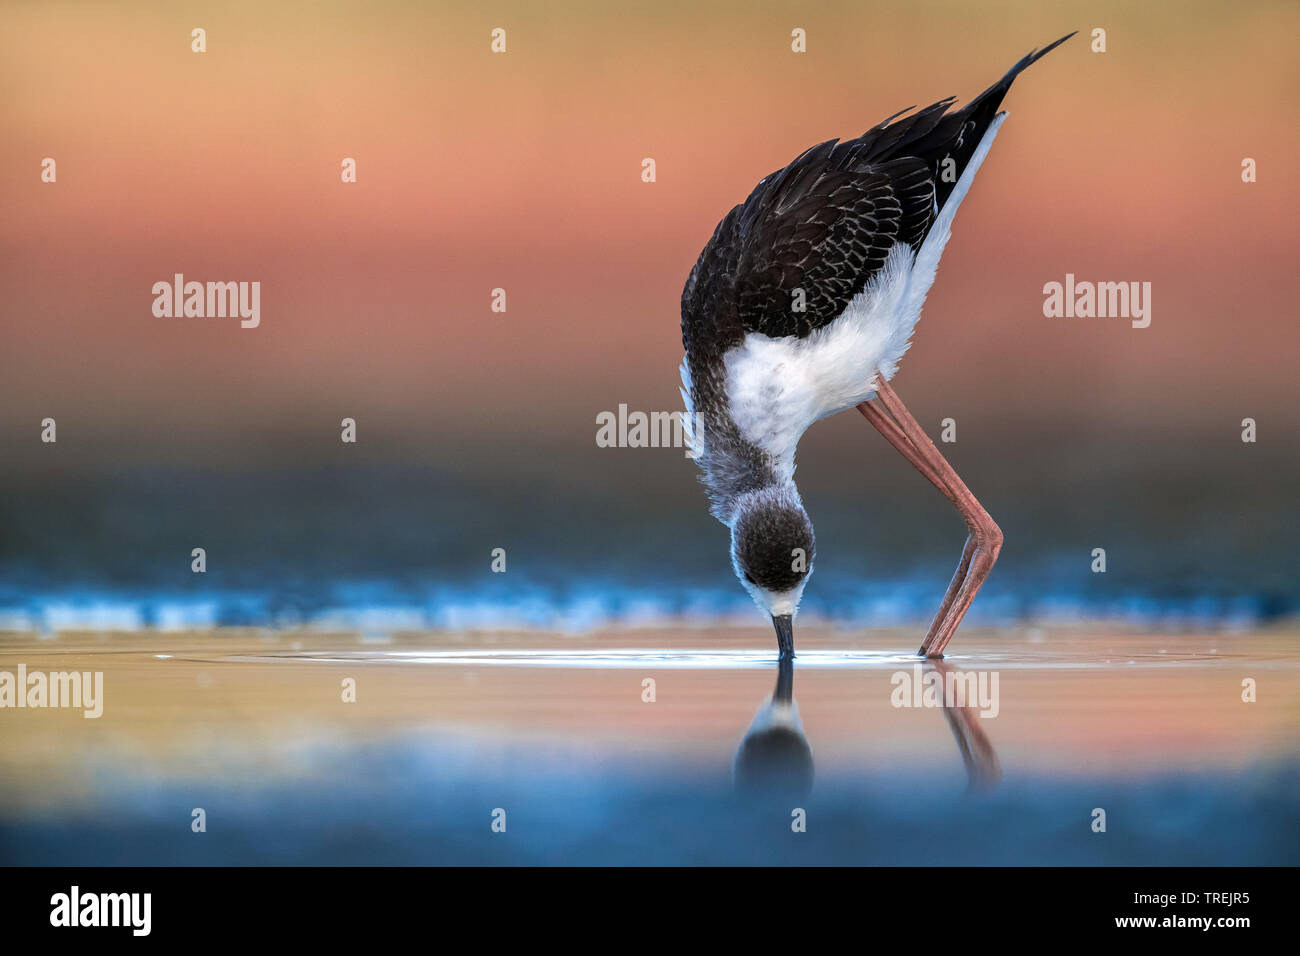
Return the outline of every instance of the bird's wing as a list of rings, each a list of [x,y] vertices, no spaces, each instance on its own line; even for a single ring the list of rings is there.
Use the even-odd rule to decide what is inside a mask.
[[[754,331],[773,337],[807,335],[833,321],[881,268],[894,242],[920,243],[934,216],[934,182],[926,162],[911,157],[873,164],[863,158],[865,144],[858,140],[840,144],[833,140],[811,148],[784,169],[763,180],[744,203],[734,208],[718,227],[691,275],[683,297],[683,311],[712,317],[713,333],[732,340]]]
[[[916,112],[904,110],[874,126],[858,138],[841,143],[832,140],[809,149],[786,168],[762,180],[747,200],[724,217],[693,269],[682,296],[682,339],[689,359],[712,349],[726,350],[750,332],[804,336],[834,320],[880,268],[891,245],[898,240],[917,248],[947,201],[1018,74],[1075,34],[1070,34],[1020,59],[1004,76],[959,111],[948,112],[955,102],[951,96]],[[805,313],[793,309],[796,289],[803,289]]]
[[[858,162],[851,149],[837,150],[832,142],[805,153],[740,217],[743,236],[735,286],[737,305],[745,331],[776,337],[792,335],[803,337],[836,319],[883,265],[894,243],[920,241],[933,215],[933,182],[925,163],[910,158],[876,166]]]

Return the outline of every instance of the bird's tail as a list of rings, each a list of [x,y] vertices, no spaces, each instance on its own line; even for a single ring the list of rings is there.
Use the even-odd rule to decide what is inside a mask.
[[[946,115],[935,125],[931,133],[915,145],[917,155],[931,160],[935,175],[936,201],[938,208],[943,208],[956,183],[951,177],[943,178],[941,163],[950,157],[955,163],[958,176],[965,169],[986,132],[994,121],[1003,100],[1018,74],[1074,35],[1076,31],[1059,39],[1040,50],[1033,51],[1021,59],[999,80],[961,109]]]
[[[1040,50],[1032,51],[1015,64],[1003,77],[972,101],[966,109],[974,112],[978,107],[981,113],[986,111],[991,119],[1016,77],[1031,65],[1075,35],[1078,31],[1073,31]]]

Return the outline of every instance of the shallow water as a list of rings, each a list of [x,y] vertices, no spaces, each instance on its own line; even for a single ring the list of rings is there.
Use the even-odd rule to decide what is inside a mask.
[[[769,635],[756,628],[661,628],[562,636],[535,632],[343,634],[253,631],[15,634],[0,637],[0,672],[101,671],[103,716],[87,720],[79,709],[0,709],[0,861],[8,863],[1127,863],[1138,864],[1295,863],[1299,857],[1300,644],[1294,626],[1247,633],[1147,634],[1101,625],[1080,629],[963,630],[941,666],[911,657],[919,636],[911,630],[800,629],[797,660],[783,687]],[[932,674],[982,674],[987,699],[929,707],[909,683]],[[207,832],[191,830],[194,809],[204,810]],[[1096,807],[1106,811],[1106,832],[1091,829]],[[1257,701],[1242,701],[1244,679],[1254,680]],[[800,723],[778,701],[792,691]],[[505,833],[491,829],[496,810],[504,810]],[[348,680],[355,681],[355,703],[342,700]],[[802,810],[807,830],[791,830]]]

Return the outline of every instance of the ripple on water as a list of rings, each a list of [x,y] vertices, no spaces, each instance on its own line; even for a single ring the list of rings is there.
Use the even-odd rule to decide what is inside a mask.
[[[626,668],[740,669],[773,667],[777,659],[770,650],[669,649],[653,648],[569,649],[469,648],[465,649],[409,650],[300,651],[254,655],[231,655],[220,660],[233,663],[315,662],[322,663],[442,665],[617,669]],[[1162,667],[1214,662],[1217,658],[1198,655],[1169,655],[1132,659],[1067,659],[1057,656],[996,653],[950,655],[944,660],[951,665],[974,667],[981,669],[1065,669],[1152,666]],[[795,664],[799,670],[894,668],[925,663],[923,659],[913,654],[871,650],[811,649],[797,653]]]

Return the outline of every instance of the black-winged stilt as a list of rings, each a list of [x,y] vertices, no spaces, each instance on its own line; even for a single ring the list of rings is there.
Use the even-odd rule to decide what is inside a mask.
[[[889,384],[910,339],[960,205],[1007,114],[997,110],[1017,75],[1072,34],[1020,59],[1000,80],[962,109],[950,113],[951,97],[905,117],[896,113],[855,140],[817,144],[765,179],[719,223],[687,280],[682,296],[683,388],[694,448],[715,516],[730,528],[732,565],[746,590],[772,618],[782,659],[793,655],[793,620],[814,562],[814,531],[793,480],[796,445],[806,429],[818,419],[855,406],[914,467],[953,502],[970,530],[956,573],[918,653],[939,658],[999,555],[1003,534],[922,430]]]
[[[805,793],[811,788],[814,774],[814,762],[793,695],[793,656],[782,656],[779,662],[777,682],[771,698],[763,702],[741,741],[733,760],[733,780],[738,789],[757,792]]]

